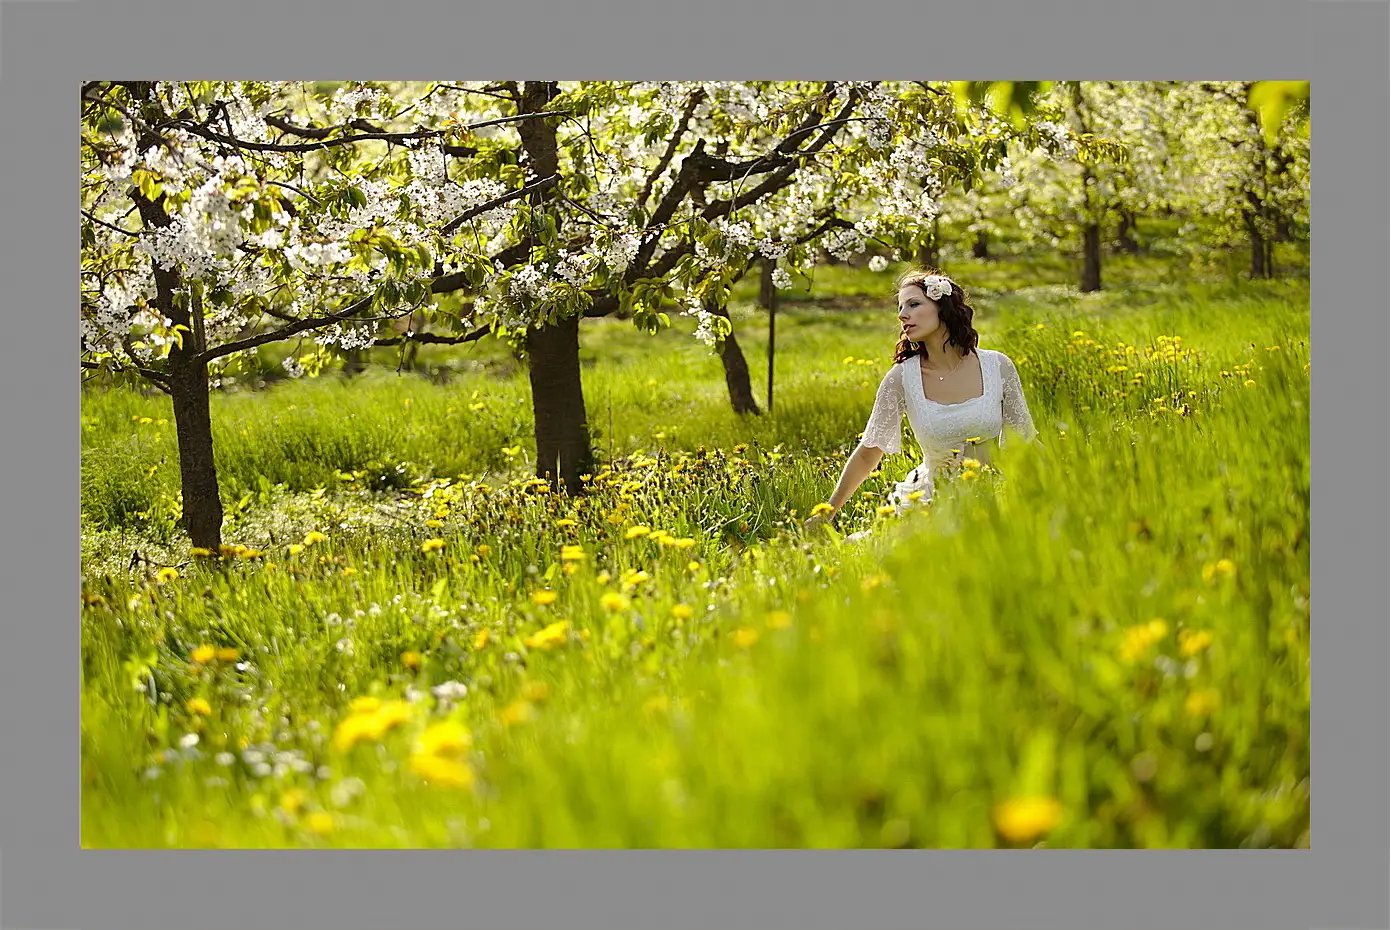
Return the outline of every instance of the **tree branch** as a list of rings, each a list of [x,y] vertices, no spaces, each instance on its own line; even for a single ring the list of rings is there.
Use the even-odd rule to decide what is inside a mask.
[[[454,130],[416,130],[412,132],[391,133],[387,132],[369,132],[329,139],[313,143],[297,144],[264,143],[252,142],[215,132],[202,126],[184,121],[174,121],[174,125],[214,142],[245,150],[290,153],[316,152],[325,149],[374,140],[401,143],[408,141],[441,137]],[[462,131],[469,132],[489,126],[534,119],[569,115],[562,111],[545,111],[498,118],[460,127]],[[266,122],[271,125],[269,117]]]
[[[167,393],[169,392],[170,380],[168,376],[163,373],[150,369],[138,366],[126,366],[118,363],[115,373],[134,372],[150,381]],[[80,364],[83,369],[102,371],[107,369],[100,363],[83,360]]]
[[[467,210],[443,226],[440,231],[442,235],[448,235],[465,222],[509,202],[553,186],[559,181],[559,175],[555,174],[517,190],[485,202]]]
[[[397,346],[406,343],[449,345],[463,344],[476,341],[489,335],[492,331],[490,326],[484,326],[465,334],[454,336],[444,336],[428,333],[413,334],[375,340],[373,345],[379,347]]]
[[[372,303],[373,297],[369,296],[355,301],[347,307],[323,317],[303,319],[261,334],[208,349],[197,356],[196,361],[205,364],[217,358],[243,351],[288,338],[299,333],[351,318]]]
[[[93,222],[98,224],[111,230],[135,238],[140,237],[140,232],[136,231],[127,230],[100,219],[85,209],[80,209],[81,214]]]
[[[704,96],[702,88],[692,93],[682,116],[682,122],[670,139],[667,147],[658,164],[648,176],[637,199],[637,204],[644,204],[650,196],[653,186],[658,178],[664,173],[670,164],[680,143],[686,132],[697,108]]]

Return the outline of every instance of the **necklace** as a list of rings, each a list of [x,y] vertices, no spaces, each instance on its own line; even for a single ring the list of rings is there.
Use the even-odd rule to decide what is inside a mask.
[[[962,358],[948,371],[946,375],[939,375],[938,377],[939,381],[943,381],[961,365],[965,358]],[[927,371],[932,371],[935,369],[928,368]],[[926,360],[926,356],[924,356],[924,360]]]

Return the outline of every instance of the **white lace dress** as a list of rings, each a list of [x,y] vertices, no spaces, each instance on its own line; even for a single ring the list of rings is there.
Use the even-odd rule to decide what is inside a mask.
[[[889,501],[900,512],[914,503],[925,504],[931,501],[935,476],[958,469],[963,458],[969,457],[986,464],[990,462],[987,442],[997,440],[1003,448],[1007,426],[1026,440],[1038,435],[1023,395],[1017,368],[1009,357],[998,351],[978,348],[984,389],[981,395],[953,405],[932,401],[925,396],[919,356],[894,364],[882,381],[860,444],[879,448],[890,454],[901,452],[902,419],[906,415],[925,457],[890,494]]]

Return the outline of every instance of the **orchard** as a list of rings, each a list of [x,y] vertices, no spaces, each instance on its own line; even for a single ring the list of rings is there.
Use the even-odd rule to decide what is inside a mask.
[[[81,220],[83,844],[90,846],[1303,846],[1309,830],[1309,111],[1306,86],[1290,82],[90,82],[83,86]],[[894,275],[919,262],[942,268],[970,292],[983,344],[1016,362],[1041,442],[1001,450],[998,469],[950,482],[928,512],[895,515],[883,498],[913,465],[910,435],[824,533],[803,530],[856,443],[896,340]]]

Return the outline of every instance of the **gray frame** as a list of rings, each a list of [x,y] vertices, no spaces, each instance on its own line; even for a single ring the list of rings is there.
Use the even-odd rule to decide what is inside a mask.
[[[1386,95],[1388,6],[1376,0],[1107,3],[957,4],[933,11],[907,0],[837,5],[701,3],[663,15],[633,0],[587,15],[572,5],[543,12],[512,3],[466,12],[444,2],[211,4],[10,0],[0,11],[1,280],[9,325],[39,328],[39,339],[12,342],[1,370],[6,408],[4,614],[0,627],[0,848],[0,926],[8,928],[335,928],[434,927],[748,930],[908,927],[1173,930],[1178,927],[1385,927],[1387,715],[1379,700],[1387,647],[1383,468],[1387,437],[1380,397],[1388,332],[1385,299]],[[535,69],[562,77],[937,76],[1167,79],[1309,77],[1320,109],[1320,231],[1313,249],[1320,317],[1342,337],[1321,339],[1313,442],[1338,453],[1321,455],[1314,565],[1325,668],[1315,736],[1323,801],[1311,851],[1077,852],[459,852],[83,852],[78,849],[77,693],[72,678],[78,641],[73,580],[78,477],[72,307],[78,227],[68,199],[76,195],[76,82],[97,77],[428,77],[423,62],[477,76],[515,76]]]

